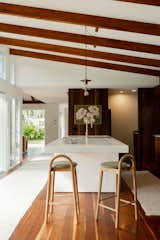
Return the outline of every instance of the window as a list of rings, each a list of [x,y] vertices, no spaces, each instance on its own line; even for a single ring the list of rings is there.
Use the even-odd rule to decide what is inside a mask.
[[[7,79],[11,84],[15,84],[15,68],[14,59],[11,57],[8,58],[6,54],[1,51],[0,54],[0,80],[6,80],[6,75],[9,75],[9,79]],[[9,69],[9,74],[6,74],[6,70]],[[6,64],[10,67],[8,68],[7,66],[6,68]],[[10,61],[5,61],[8,59]]]
[[[11,57],[10,60],[10,82],[11,84],[15,84],[15,66],[14,61]]]

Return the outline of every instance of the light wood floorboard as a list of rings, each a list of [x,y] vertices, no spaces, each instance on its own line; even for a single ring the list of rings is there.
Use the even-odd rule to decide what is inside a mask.
[[[58,205],[54,206],[53,215],[50,219],[50,223],[46,225],[43,223],[44,219],[45,200],[46,194],[46,185],[45,187],[38,196],[33,203],[30,209],[26,213],[11,236],[10,240],[70,240],[154,240],[156,239],[154,235],[148,226],[144,221],[144,219],[140,217],[137,223],[134,220],[134,208],[130,206],[125,207],[121,208],[120,215],[120,228],[117,230],[115,230],[114,225],[114,214],[108,210],[104,209],[100,209],[98,223],[95,219],[95,214],[97,195],[96,193],[80,193],[80,217],[79,222],[76,226],[74,216],[74,204],[73,200],[72,193],[64,193],[56,194],[55,201],[58,202]],[[131,193],[125,191],[122,193],[122,197],[131,197]],[[108,201],[113,208],[115,200],[110,198],[110,199],[106,201]]]

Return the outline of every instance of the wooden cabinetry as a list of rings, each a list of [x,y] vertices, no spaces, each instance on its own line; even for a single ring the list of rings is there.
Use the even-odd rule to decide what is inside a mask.
[[[25,153],[27,152],[27,144],[28,146],[27,140],[25,136],[22,136],[22,152]]]
[[[160,112],[159,108],[160,104],[160,86],[156,86],[158,87],[150,88],[144,88],[138,89],[138,131],[137,136],[135,133],[134,136],[134,152],[138,168],[140,170],[146,169],[159,176],[160,172],[160,146],[159,148],[160,134],[159,136],[159,140],[158,137],[154,137],[155,135],[160,133]]]
[[[157,168],[158,172],[160,172],[160,135],[155,135],[154,138],[155,136],[154,140],[155,138],[154,142],[155,152],[155,160],[156,166],[159,166],[158,170]]]
[[[134,131],[133,134],[134,149],[134,153],[136,164],[136,168],[137,170],[141,170],[143,169],[142,154],[142,132],[138,131]]]
[[[101,105],[102,109],[102,123],[98,125],[93,125],[93,128],[89,127],[88,129],[89,135],[111,135],[111,112],[109,108],[108,110],[108,89],[90,89],[89,92],[89,96],[84,96],[84,90],[82,89],[69,89],[69,135],[84,135],[85,133],[85,124],[83,125],[78,125],[74,123],[74,106],[77,105]]]

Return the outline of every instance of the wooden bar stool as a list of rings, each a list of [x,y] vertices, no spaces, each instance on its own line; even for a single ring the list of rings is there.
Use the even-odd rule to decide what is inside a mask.
[[[136,222],[138,217],[137,208],[137,195],[136,176],[136,170],[135,161],[133,155],[129,154],[126,154],[122,156],[119,162],[114,162],[116,161],[110,162],[105,162],[101,164],[100,172],[99,185],[98,195],[97,202],[96,216],[96,220],[98,220],[99,208],[100,207],[102,207],[115,212],[115,228],[118,228],[119,226],[119,218],[120,206],[120,202],[126,203],[125,204],[121,206],[125,206],[129,204],[130,204],[134,206],[135,218]],[[112,172],[116,174],[116,193],[108,198],[115,197],[115,208],[112,208],[108,206],[101,203],[102,200],[105,200],[101,198],[102,183],[103,177],[103,173],[108,171]],[[123,199],[120,198],[120,194],[121,176],[121,172],[122,170],[126,170],[131,172],[133,184],[133,197],[134,197],[133,201],[131,201]]]
[[[71,172],[72,176],[73,189],[74,201],[76,217],[76,222],[78,222],[78,215],[80,211],[79,204],[78,188],[77,179],[76,169],[77,163],[72,161],[69,157],[63,154],[59,154],[52,159],[50,164],[48,181],[47,192],[46,202],[45,217],[45,223],[48,223],[49,221],[49,214],[53,212],[54,198],[54,191],[55,173],[58,172]],[[56,162],[54,161],[58,159],[62,159],[62,158],[66,160],[64,161],[56,161]]]

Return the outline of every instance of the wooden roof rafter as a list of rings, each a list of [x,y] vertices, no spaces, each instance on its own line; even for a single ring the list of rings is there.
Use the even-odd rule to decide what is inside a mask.
[[[32,96],[29,97],[32,99],[27,100],[29,99],[25,100],[27,99],[23,99],[23,104],[45,104],[43,101],[39,100]]]
[[[139,4],[143,4],[155,6],[160,6],[160,1],[158,0],[114,0],[117,1],[126,2]]]
[[[70,47],[45,43],[36,42],[32,41],[15,39],[12,38],[0,37],[0,44],[1,44],[20,47],[48,51],[57,52],[59,53],[75,55],[80,56],[93,58],[107,60],[122,62],[126,62],[128,63],[144,65],[149,66],[160,67],[160,60],[154,59],[144,58],[133,56],[128,55],[120,54],[105,52],[90,50],[86,49],[88,50],[83,49]]]
[[[139,33],[144,34],[155,35],[160,36],[160,24],[155,24],[151,23],[141,22],[129,20],[114,18],[104,17],[92,15],[76,13],[55,10],[42,8],[32,7],[20,5],[4,3],[0,3],[0,13],[30,18],[37,19],[52,21],[62,22],[70,24],[75,24],[79,25],[103,28],[131,32]]]
[[[76,34],[65,32],[56,31],[44,29],[35,28],[16,25],[10,24],[0,23],[0,31],[4,32],[17,34],[30,36],[39,37],[50,39],[59,40],[78,43],[100,46],[105,47],[115,48],[134,51],[151,53],[154,54],[160,54],[160,46],[151,44],[133,42],[129,41],[106,38],[91,36],[80,34]]]
[[[39,59],[54,61],[59,62],[74,64],[79,65],[86,65],[86,61],[85,59],[75,58],[68,57],[50,54],[46,54],[37,52],[27,51],[16,49],[10,49],[10,54],[13,55],[19,56],[28,57]],[[135,67],[126,65],[115,64],[111,63],[96,61],[91,60],[87,60],[87,66],[95,67],[100,68],[115,70],[127,72],[137,73],[142,74],[154,76],[160,76],[160,71],[146,68]]]

